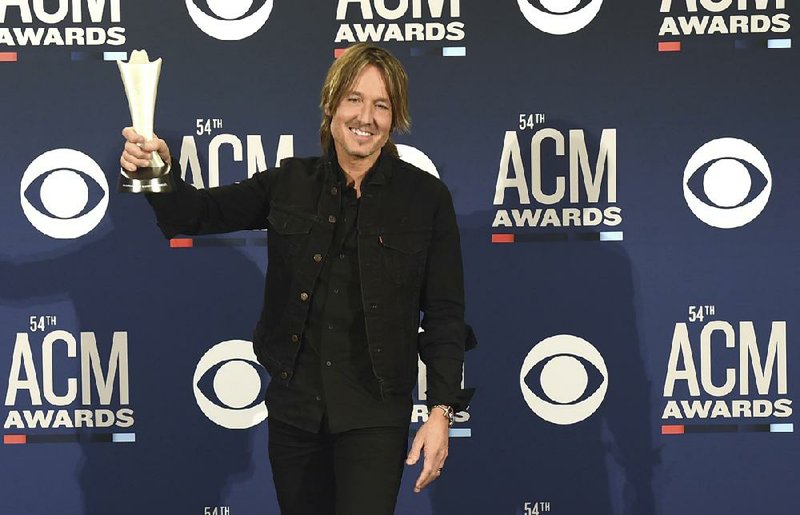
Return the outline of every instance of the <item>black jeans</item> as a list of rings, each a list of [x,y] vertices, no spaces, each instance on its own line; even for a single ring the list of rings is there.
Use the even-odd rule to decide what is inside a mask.
[[[329,433],[325,419],[320,433],[310,433],[269,417],[269,441],[268,448],[273,478],[282,515],[390,515],[394,512],[408,446],[409,427],[381,427],[358,429],[336,434]]]

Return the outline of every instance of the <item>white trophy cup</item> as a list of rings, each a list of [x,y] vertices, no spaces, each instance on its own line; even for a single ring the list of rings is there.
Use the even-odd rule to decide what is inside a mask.
[[[162,61],[160,58],[150,63],[146,50],[134,50],[128,62],[117,61],[127,97],[134,130],[149,141],[154,137],[154,119],[157,90]],[[130,193],[152,193],[169,192],[173,190],[172,178],[169,173],[170,165],[164,163],[157,152],[152,152],[149,165],[134,172],[128,172],[122,168],[118,184],[118,191]]]

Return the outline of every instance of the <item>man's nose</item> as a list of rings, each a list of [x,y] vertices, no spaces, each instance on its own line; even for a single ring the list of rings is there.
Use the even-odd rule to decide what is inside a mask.
[[[365,102],[359,111],[358,115],[358,120],[363,124],[368,124],[372,122],[374,113],[374,107],[371,105]]]

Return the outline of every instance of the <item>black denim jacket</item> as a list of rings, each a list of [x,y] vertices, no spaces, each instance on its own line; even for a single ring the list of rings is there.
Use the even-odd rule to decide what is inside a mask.
[[[441,180],[383,152],[368,182],[363,186],[358,219],[359,264],[368,343],[373,369],[381,387],[381,396],[410,395],[417,379],[417,354],[427,366],[427,404],[451,404],[457,411],[466,407],[472,392],[461,388],[463,358],[468,332],[464,322],[464,295],[460,241],[451,195]],[[245,229],[268,229],[268,263],[263,309],[254,333],[254,351],[273,379],[290,384],[308,312],[310,298],[332,239],[341,196],[331,162],[327,158],[285,159],[279,166],[236,184],[199,191],[177,178],[175,193],[148,195],[164,236],[222,233]],[[181,174],[175,163],[172,172],[176,178]],[[420,334],[420,311],[424,312]]]

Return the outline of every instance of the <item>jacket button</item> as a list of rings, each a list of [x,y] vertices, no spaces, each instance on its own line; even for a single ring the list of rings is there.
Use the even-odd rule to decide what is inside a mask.
[[[336,223],[336,217],[334,215],[330,215],[328,218],[329,223],[334,224]]]
[[[300,300],[304,302],[307,301],[310,297],[308,293],[306,292],[302,292],[299,297],[300,297]]]
[[[339,190],[338,191],[338,187],[335,186],[330,189],[330,194],[333,195],[337,195]]]
[[[378,308],[378,304],[376,303],[371,303],[369,307],[370,307],[370,309],[374,310]]]
[[[322,255],[320,254],[316,254],[313,256],[313,260],[318,263],[322,261]]]
[[[330,361],[326,361],[326,365],[327,367],[331,367],[332,366],[332,362]]]
[[[280,378],[285,380],[286,379],[288,378],[288,372],[284,371],[283,370],[280,374]]]
[[[291,340],[294,344],[295,343],[299,342],[299,335],[295,334],[292,334],[291,336]]]
[[[382,352],[382,348],[377,348],[375,349],[377,353],[381,353]]]

